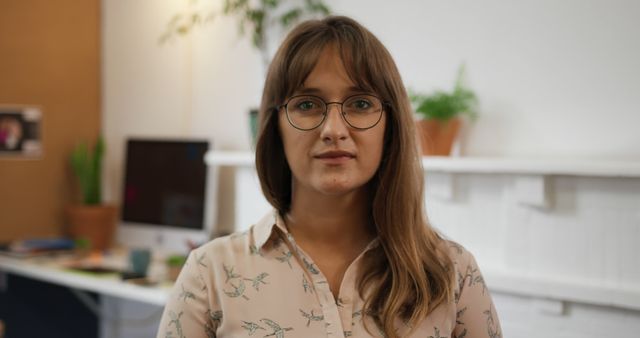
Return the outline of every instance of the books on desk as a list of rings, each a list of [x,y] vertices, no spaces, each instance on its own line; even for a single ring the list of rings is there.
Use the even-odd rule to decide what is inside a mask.
[[[15,257],[24,257],[24,258],[68,252],[74,248],[74,240],[63,238],[54,238],[52,239],[32,239],[15,241],[4,244],[0,244],[0,254],[3,254]]]

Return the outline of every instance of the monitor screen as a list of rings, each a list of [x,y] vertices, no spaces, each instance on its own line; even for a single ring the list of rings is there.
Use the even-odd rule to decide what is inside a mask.
[[[130,139],[127,143],[126,151],[122,214],[122,220],[125,225],[131,223],[196,230],[204,228],[206,183],[207,167],[203,159],[209,147],[208,141],[182,140],[152,140]]]

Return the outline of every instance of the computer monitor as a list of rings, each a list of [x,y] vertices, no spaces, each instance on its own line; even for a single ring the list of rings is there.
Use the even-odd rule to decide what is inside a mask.
[[[201,243],[209,240],[213,217],[212,192],[209,168],[204,161],[204,157],[209,148],[208,140],[128,139],[126,146],[126,152],[121,207],[121,223],[118,229],[118,241],[126,246],[152,248],[170,251],[183,252],[187,250],[187,241]]]

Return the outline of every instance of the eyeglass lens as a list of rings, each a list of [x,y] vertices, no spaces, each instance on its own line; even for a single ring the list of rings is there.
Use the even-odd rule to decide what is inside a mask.
[[[355,128],[364,129],[372,127],[379,121],[382,110],[382,103],[377,97],[370,95],[356,95],[348,98],[341,104],[342,108],[341,111],[344,118],[348,124]],[[287,113],[290,121],[295,127],[306,130],[316,128],[323,122],[328,106],[321,98],[309,95],[304,95],[291,98],[286,105]]]

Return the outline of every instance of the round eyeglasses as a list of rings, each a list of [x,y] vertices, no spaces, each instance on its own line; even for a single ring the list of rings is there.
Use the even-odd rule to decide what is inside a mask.
[[[381,120],[384,103],[376,96],[365,94],[360,94],[347,97],[343,102],[325,102],[322,98],[312,95],[300,95],[291,97],[285,104],[277,107],[279,109],[284,107],[288,121],[293,127],[300,130],[307,131],[314,129],[320,126],[326,118],[328,111],[328,106],[332,104],[336,104],[340,105],[340,112],[342,117],[347,124],[352,127],[359,130],[365,130],[374,127]]]

